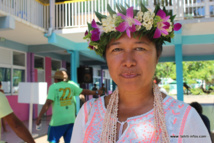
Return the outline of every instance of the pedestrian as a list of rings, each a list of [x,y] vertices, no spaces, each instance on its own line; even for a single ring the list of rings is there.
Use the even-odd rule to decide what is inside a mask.
[[[103,82],[102,85],[99,90],[103,91],[102,92],[101,96],[103,96],[107,94],[107,89],[105,88],[105,84]]]
[[[64,71],[56,71],[53,77],[55,83],[50,86],[48,92],[48,96],[46,102],[43,106],[38,118],[37,119],[36,124],[40,126],[42,116],[49,108],[52,104],[52,115],[48,131],[48,141],[51,142],[58,142],[63,135],[65,143],[69,143],[71,138],[72,131],[75,118],[75,101],[74,96],[79,96],[80,94],[89,95],[98,94],[102,93],[98,91],[93,91],[79,88],[76,84],[72,84],[71,82],[68,82],[68,76],[66,72]]]
[[[19,137],[24,141],[28,143],[35,143],[33,139],[33,138],[28,130],[25,126],[17,117],[14,113],[9,104],[7,99],[3,93],[1,91],[0,93],[0,119],[4,119],[16,134]]]
[[[97,91],[98,90],[96,86],[96,84],[92,84],[94,85],[92,89],[93,91]],[[93,95],[93,98],[98,98],[98,95],[94,94],[96,95]]]
[[[108,68],[112,79],[117,85],[116,90],[110,95],[101,97],[96,100],[92,99],[84,104],[79,113],[75,122],[71,143],[76,143],[115,143],[130,142],[134,143],[138,142],[167,143],[185,142],[188,143],[211,143],[209,134],[199,115],[192,107],[185,103],[167,95],[161,93],[158,86],[152,82],[156,67],[162,51],[162,46],[165,41],[170,41],[174,35],[174,31],[181,29],[181,24],[174,22],[174,16],[169,12],[157,6],[153,12],[149,11],[141,2],[140,6],[140,10],[134,10],[132,6],[126,8],[121,5],[117,5],[118,14],[112,10],[109,5],[107,6],[109,13],[108,17],[96,12],[99,22],[93,21],[87,25],[89,30],[85,37],[89,42],[89,47],[93,49],[97,54],[102,55],[106,59]]]
[[[207,116],[206,117],[203,113],[202,115],[203,111],[203,109],[201,105],[197,102],[192,102],[191,104],[190,102],[190,107],[191,105],[194,109],[195,107],[195,109],[198,113],[203,121],[210,135],[211,135],[210,128],[210,121]]]
[[[1,119],[1,121],[4,133],[5,132],[7,132],[6,125],[4,119]],[[4,90],[2,88],[2,82],[0,80],[0,93],[1,91],[4,95]]]

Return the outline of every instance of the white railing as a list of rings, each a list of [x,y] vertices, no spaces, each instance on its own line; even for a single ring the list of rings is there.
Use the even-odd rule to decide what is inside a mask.
[[[87,26],[87,22],[91,22],[93,18],[97,20],[94,11],[98,11],[98,12],[103,14],[107,14],[107,4],[109,4],[115,11],[116,7],[115,3],[122,4],[124,7],[127,4],[134,7],[134,8],[138,9],[139,7],[140,0],[89,0],[87,1],[58,4],[55,5],[55,29],[59,29],[77,27],[83,27]],[[172,11],[172,13],[177,15],[176,18],[177,20],[181,20],[199,18],[207,18],[214,17],[214,0],[142,0],[143,2],[148,8],[153,9],[155,8],[155,5],[160,4],[161,6],[165,6],[167,10]],[[50,6],[45,6],[39,3],[35,0],[0,0],[0,15],[2,11],[3,12],[20,18],[26,21],[43,28],[48,29],[50,25]]]
[[[0,0],[0,13],[4,13],[6,15],[12,15],[16,17],[18,17],[23,20],[31,23],[42,28],[44,28],[44,21],[43,17],[44,11],[44,6],[36,1],[34,0]]]
[[[124,7],[127,4],[136,8],[139,8],[139,4],[140,0],[92,0],[90,1],[77,2],[73,3],[57,4],[55,5],[56,13],[55,25],[56,29],[68,28],[73,27],[78,27],[87,26],[87,22],[91,22],[93,20],[91,19],[96,19],[96,17],[93,11],[97,11],[103,14],[107,14],[107,3],[115,10],[116,8],[115,3],[122,4]],[[177,15],[176,18],[177,20],[181,20],[197,18],[206,18],[213,17],[214,15],[214,0],[142,0],[143,2],[148,8],[153,9],[155,8],[155,5],[160,4],[161,6],[165,6],[167,10],[174,12],[172,13]]]

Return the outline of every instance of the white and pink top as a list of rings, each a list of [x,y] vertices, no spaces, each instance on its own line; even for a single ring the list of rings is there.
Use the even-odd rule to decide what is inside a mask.
[[[201,118],[196,111],[196,110],[187,104],[181,101],[179,101],[167,95],[163,101],[164,108],[166,121],[166,125],[170,140],[170,143],[211,143],[210,136]],[[104,96],[96,100],[92,99],[84,104],[80,110],[76,119],[74,127],[72,136],[71,143],[99,143],[102,130],[103,123],[106,110],[104,99]],[[144,114],[128,118],[126,121],[128,125],[124,132],[120,134],[119,138],[117,143],[155,143],[154,126],[154,113],[153,109],[148,112]]]

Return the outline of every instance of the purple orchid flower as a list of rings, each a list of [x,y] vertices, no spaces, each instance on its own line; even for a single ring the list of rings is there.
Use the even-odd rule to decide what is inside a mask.
[[[170,18],[170,16],[166,16],[166,13],[162,10],[161,9],[157,12],[157,16],[158,16],[163,20],[161,22],[157,22],[157,28],[154,34],[153,38],[158,38],[162,35],[161,34],[169,35],[168,34],[167,28],[168,30],[170,26],[170,23],[166,21]]]
[[[174,24],[174,26],[173,30],[176,31],[181,30],[179,29],[183,26],[179,23],[175,23],[177,24]]]
[[[95,20],[93,19],[91,26],[95,29],[91,31],[92,34],[91,39],[92,41],[96,41],[100,40],[100,37],[103,32],[102,27],[96,24]]]
[[[88,42],[89,48],[93,50],[95,48],[91,45],[90,44],[90,40],[86,41]],[[88,34],[88,31],[86,29],[85,36],[89,35]]]
[[[121,16],[122,19],[125,20],[124,22],[120,23],[120,25],[115,28],[116,30],[120,32],[124,32],[126,29],[126,32],[129,38],[131,37],[130,31],[131,32],[135,32],[136,30],[135,25],[141,25],[141,23],[137,20],[133,18],[134,14],[133,13],[133,7],[129,7],[131,8],[128,8],[126,12],[126,16],[120,13],[116,14],[119,16]]]

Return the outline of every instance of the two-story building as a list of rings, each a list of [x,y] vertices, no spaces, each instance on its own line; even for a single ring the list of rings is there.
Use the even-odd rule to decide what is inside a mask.
[[[49,87],[53,82],[50,76],[58,69],[62,67],[66,68],[73,81],[77,82],[77,68],[81,66],[93,67],[93,75],[94,83],[100,84],[104,82],[109,90],[113,89],[112,81],[108,72],[105,60],[97,55],[87,47],[87,42],[83,39],[85,31],[87,27],[87,22],[91,22],[95,17],[94,10],[107,15],[107,3],[114,9],[116,3],[124,5],[127,3],[138,9],[139,0],[78,0],[59,2],[55,3],[55,0],[50,0],[50,2],[43,0],[0,0],[0,79],[3,83],[3,88],[10,103],[16,115],[22,120],[27,120],[28,116],[29,104],[18,104],[18,82],[47,82]],[[176,33],[171,43],[165,43],[162,56],[160,62],[176,62],[177,84],[178,92],[177,96],[179,100],[183,100],[183,80],[182,61],[214,60],[214,0],[142,0],[149,9],[154,9],[155,5],[159,4],[167,9],[177,15],[176,22],[182,23],[182,29]],[[38,113],[42,105],[34,105],[34,117],[37,117]],[[90,88],[91,84],[86,84],[85,87]],[[50,115],[51,111],[47,113]]]

